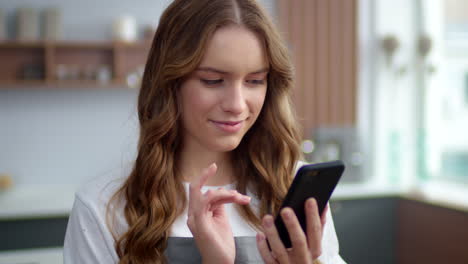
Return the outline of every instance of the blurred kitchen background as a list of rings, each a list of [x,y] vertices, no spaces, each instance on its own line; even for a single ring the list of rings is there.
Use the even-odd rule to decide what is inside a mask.
[[[468,263],[468,0],[262,0],[261,2],[274,18],[289,45],[296,68],[297,86],[294,92],[294,103],[303,127],[304,140],[302,146],[306,159],[311,162],[341,159],[348,165],[343,179],[334,193],[331,204],[342,257],[349,263],[399,263]],[[139,82],[150,42],[162,11],[170,1],[64,0],[0,0],[0,264],[25,263],[62,263],[61,250],[68,217],[77,187],[93,178],[108,174],[127,175],[136,152],[138,125],[135,109]]]

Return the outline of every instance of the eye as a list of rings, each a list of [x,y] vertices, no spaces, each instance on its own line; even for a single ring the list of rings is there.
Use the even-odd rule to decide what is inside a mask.
[[[200,79],[201,82],[207,85],[212,85],[221,84],[223,81],[223,79]]]
[[[248,83],[256,85],[263,85],[265,82],[265,80],[261,79],[256,79],[252,80],[247,80]]]

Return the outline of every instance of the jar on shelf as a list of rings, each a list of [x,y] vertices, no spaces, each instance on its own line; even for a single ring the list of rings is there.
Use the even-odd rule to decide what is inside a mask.
[[[55,68],[55,75],[56,79],[60,81],[69,79],[68,78],[68,70],[67,65],[63,64],[57,64]]]
[[[44,21],[43,28],[44,36],[43,36],[45,40],[60,40],[62,37],[62,18],[60,9],[56,7],[49,7],[51,8],[46,8],[43,13]]]
[[[134,17],[130,16],[121,16],[114,21],[113,28],[113,36],[115,40],[127,42],[133,42],[137,40],[137,23]]]
[[[6,15],[5,15],[3,10],[1,8],[0,11],[0,41],[3,41],[7,39],[6,21]]]
[[[39,16],[37,10],[34,8],[26,7],[22,7],[17,10],[16,38],[20,41],[35,41],[39,39]]]

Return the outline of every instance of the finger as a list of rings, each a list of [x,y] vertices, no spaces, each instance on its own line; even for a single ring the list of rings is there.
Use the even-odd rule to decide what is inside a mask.
[[[215,174],[217,170],[217,167],[215,163],[213,163],[208,167],[203,170],[200,178],[198,182],[194,182],[190,183],[189,188],[189,195],[188,212],[188,216],[191,216],[196,209],[198,204],[200,204],[201,196],[202,196],[201,191],[201,187],[205,184],[207,180],[210,176]]]
[[[247,198],[241,197],[230,197],[232,198],[221,199],[219,200],[214,203],[210,204],[210,210],[214,210],[222,205],[232,203],[240,205],[245,205],[249,204],[250,200],[250,197],[245,197]]]
[[[198,202],[194,200],[198,200],[199,195],[197,195],[197,190],[193,185],[191,182],[189,186],[188,203],[188,216],[190,219],[193,214],[194,208]]]
[[[282,242],[279,237],[278,233],[273,221],[273,217],[271,215],[267,215],[263,217],[263,219],[262,223],[265,233],[267,239],[268,239],[272,252],[276,257],[276,260],[280,263],[288,263],[288,255],[283,243]]]
[[[323,211],[321,216],[322,232],[323,234],[323,229],[326,223],[327,216],[329,209],[329,204],[327,204]]]
[[[307,259],[309,256],[309,252],[307,244],[307,239],[305,234],[294,212],[291,208],[285,208],[281,210],[281,216],[286,227],[291,241],[292,247],[294,251],[300,259]]]
[[[215,174],[216,174],[217,168],[217,167],[216,163],[212,163],[209,167],[206,168],[202,171],[201,176],[198,183],[197,184],[197,188],[200,189],[201,189],[202,186],[204,186],[209,177]]]
[[[317,204],[314,198],[309,198],[306,203],[306,214],[307,238],[310,250],[314,259],[318,258],[321,254],[322,227]]]
[[[259,232],[256,236],[257,247],[263,260],[266,264],[271,264],[276,263],[276,261],[273,257],[270,250],[269,249],[266,241],[265,236],[263,233]]]
[[[206,200],[205,202],[211,207],[216,207],[222,204],[231,203],[243,204],[247,204],[249,203],[251,199],[249,196],[241,194],[234,190],[219,189],[217,190],[211,190],[207,191],[204,195]]]

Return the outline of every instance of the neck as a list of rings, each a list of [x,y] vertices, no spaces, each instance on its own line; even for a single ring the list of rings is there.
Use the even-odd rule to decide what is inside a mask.
[[[230,152],[215,152],[200,148],[190,147],[187,146],[182,149],[180,157],[180,168],[184,181],[191,182],[198,182],[200,178],[202,171],[213,163],[217,164],[217,170],[216,174],[209,178],[205,184],[208,186],[220,186],[232,183],[234,179],[233,177],[232,166],[230,158]]]

